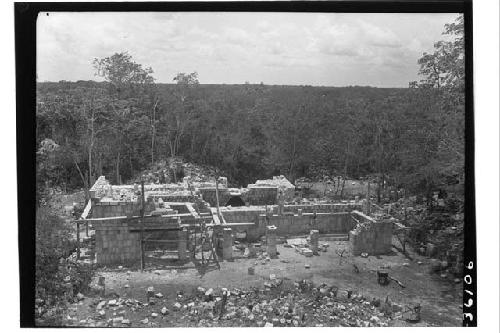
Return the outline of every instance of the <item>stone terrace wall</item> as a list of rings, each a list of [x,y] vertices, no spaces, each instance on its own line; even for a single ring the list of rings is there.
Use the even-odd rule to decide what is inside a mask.
[[[266,234],[266,227],[269,225],[275,225],[277,228],[277,235],[282,236],[290,235],[288,236],[308,234],[312,229],[316,229],[323,233],[348,233],[354,227],[354,223],[350,216],[350,213],[319,213],[314,219],[314,214],[292,215],[268,215],[268,222],[265,215],[260,214],[257,221],[251,226],[230,226],[235,232],[246,232],[248,241],[254,241]],[[245,222],[250,223],[254,218],[256,212],[248,211],[241,215],[246,217],[246,221],[241,220],[241,223]],[[241,219],[236,214],[226,219],[226,212],[223,213],[227,223],[231,223],[227,220],[235,221],[235,222]]]
[[[94,221],[93,225],[95,229],[95,242],[96,264],[117,264],[131,262],[135,262],[140,260],[140,235],[141,223],[136,219],[132,220],[125,219],[121,220]],[[148,218],[144,224],[144,230],[146,235],[153,230],[157,238],[168,234],[170,239],[175,239],[180,226],[176,217],[160,216]],[[167,226],[170,230],[164,229]]]
[[[277,204],[278,187],[266,187],[262,186],[258,187],[252,187],[251,188],[249,184],[247,191],[241,196],[245,203],[249,203],[251,205],[273,205]]]
[[[92,210],[91,214],[92,218],[101,218],[123,216],[139,216],[140,214],[141,204],[136,202],[114,202],[94,202],[92,206]],[[145,202],[145,214],[147,215],[155,209],[154,204],[150,202]]]
[[[196,200],[190,193],[180,194],[158,194],[153,192],[149,192],[151,193],[148,193],[148,198],[152,198],[156,201],[161,198],[164,202],[195,202]]]
[[[96,264],[113,264],[130,262],[140,260],[140,234],[137,232],[130,232],[128,224],[126,220],[118,221],[106,221],[94,222],[96,247]]]
[[[291,212],[292,213],[297,214],[299,209],[301,209],[303,213],[314,213],[316,210],[316,213],[322,213],[345,212],[350,212],[354,210],[362,209],[362,203],[357,203],[351,202],[353,203],[345,203],[323,204],[311,204],[289,205],[284,205],[284,212],[287,213]]]
[[[391,251],[392,243],[392,238],[393,222],[388,220],[377,221],[359,212],[356,211],[352,213],[360,222],[351,232],[350,230],[349,238],[351,246],[351,253],[356,256],[364,252],[370,255],[376,255],[389,253]]]
[[[221,213],[223,216],[226,223],[257,223],[260,215],[265,214],[265,207],[252,207],[241,209],[229,210],[229,211],[221,209]]]

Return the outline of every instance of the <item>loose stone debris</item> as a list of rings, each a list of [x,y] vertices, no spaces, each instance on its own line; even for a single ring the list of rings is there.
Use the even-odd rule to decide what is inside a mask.
[[[392,302],[387,298],[383,303],[380,299],[367,300],[363,295],[350,291],[338,295],[338,288],[324,284],[314,285],[311,280],[288,281],[284,283],[272,273],[268,283],[264,283],[263,288],[254,288],[248,291],[236,288],[211,288],[206,291],[201,286],[190,294],[185,294],[181,301],[166,303],[158,310],[151,306],[138,300],[119,298],[100,301],[96,304],[92,303],[88,306],[97,310],[95,317],[78,322],[87,326],[121,327],[158,325],[159,320],[168,320],[171,325],[188,323],[189,327],[197,321],[197,326],[247,326],[280,327],[333,326],[357,326],[366,327],[373,326],[386,327],[396,316],[403,316],[403,305]],[[149,308],[149,316],[133,322],[125,314]],[[412,313],[404,320],[417,321],[420,308],[408,305],[406,309],[412,309]],[[115,309],[123,309],[120,316],[106,312]],[[176,312],[170,314],[169,307]]]

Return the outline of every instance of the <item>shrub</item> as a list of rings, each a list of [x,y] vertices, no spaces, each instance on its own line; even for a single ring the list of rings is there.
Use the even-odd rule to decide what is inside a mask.
[[[73,231],[70,225],[52,212],[48,206],[38,208],[36,215],[36,242],[35,295],[36,299],[35,306],[35,316],[38,325],[49,325],[54,326],[61,325],[67,302],[71,301],[78,292],[83,291],[88,287],[93,273],[93,266],[83,265],[75,260],[74,256],[68,257],[75,248],[75,242],[72,238]]]

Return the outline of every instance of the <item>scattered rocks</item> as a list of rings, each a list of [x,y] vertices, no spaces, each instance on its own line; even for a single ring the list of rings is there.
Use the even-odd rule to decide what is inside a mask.
[[[100,310],[106,305],[106,301],[102,301],[98,303],[96,307],[96,310]]]

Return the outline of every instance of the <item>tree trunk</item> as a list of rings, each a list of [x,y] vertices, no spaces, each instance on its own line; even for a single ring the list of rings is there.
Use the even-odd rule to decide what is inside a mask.
[[[174,144],[170,139],[168,143],[169,145],[170,151],[170,155],[173,159],[175,156],[175,149]]]
[[[92,149],[93,148],[89,147],[88,152],[88,181],[91,185],[92,184],[94,183],[93,179],[92,168]]]
[[[342,182],[342,184],[340,192],[340,196],[341,200],[343,199],[343,195],[345,184],[346,178],[344,175]]]
[[[382,187],[381,180],[382,179],[381,175],[378,176],[377,189],[377,203],[379,203],[380,205],[381,199],[381,191]]]
[[[78,164],[74,158],[73,161],[80,176],[82,180],[84,186],[85,198],[86,203],[90,198],[89,191],[89,187],[88,178],[82,172]]]
[[[347,178],[347,174],[348,158],[350,153],[349,142],[347,144],[346,157],[345,155],[344,171],[343,180],[340,194],[340,198],[343,199],[343,195],[345,184],[345,182]]]
[[[151,163],[153,166],[154,162],[154,152],[155,138],[155,134],[156,130],[155,123],[156,109],[158,102],[158,100],[156,100],[154,105],[153,108],[152,113],[153,113],[151,125],[152,134],[151,135]]]
[[[430,213],[431,212],[433,211],[433,204],[432,189],[430,185],[428,185],[427,188],[427,195],[426,193],[427,201],[427,205]]]
[[[120,153],[118,150],[116,161],[116,183],[119,185],[121,185],[120,176]]]
[[[129,161],[130,173],[130,177],[133,177],[134,175],[133,168],[132,159],[130,151],[129,152]]]

